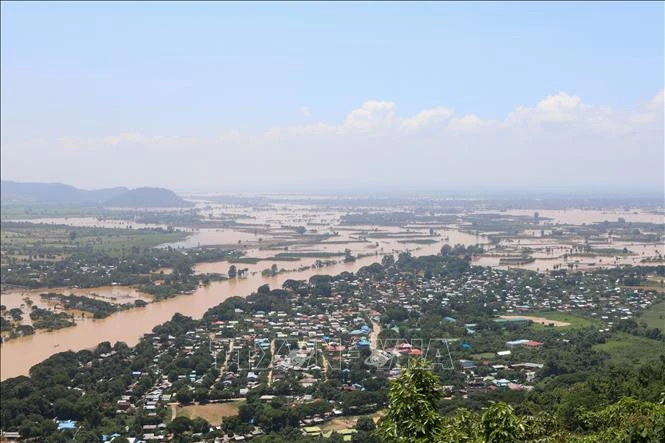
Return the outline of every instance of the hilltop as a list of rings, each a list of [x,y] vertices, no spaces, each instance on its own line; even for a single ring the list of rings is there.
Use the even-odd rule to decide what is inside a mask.
[[[128,191],[106,201],[104,205],[108,207],[177,207],[190,206],[191,204],[178,196],[173,191],[163,188],[143,187]]]
[[[191,205],[171,191],[171,189],[144,187],[131,190],[125,187],[118,187],[95,190],[85,190],[61,183],[17,182],[2,180],[0,191],[0,202],[4,205],[43,205],[54,206],[58,205],[85,206],[91,205],[113,207],[179,207]]]

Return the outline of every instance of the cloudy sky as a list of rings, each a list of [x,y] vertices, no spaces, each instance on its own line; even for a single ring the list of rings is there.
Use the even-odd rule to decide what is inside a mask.
[[[113,186],[164,186],[179,190],[255,191],[472,190],[516,189],[521,190],[663,190],[664,174],[664,3],[510,4],[487,3],[243,4],[221,3],[3,3],[2,7],[1,52],[1,178],[22,181],[58,181],[86,188]]]

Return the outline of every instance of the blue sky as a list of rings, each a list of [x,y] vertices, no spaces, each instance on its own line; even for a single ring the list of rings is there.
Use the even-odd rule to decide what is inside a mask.
[[[313,124],[338,125],[367,101],[393,102],[395,114],[406,118],[429,108],[444,107],[460,117],[472,114],[483,120],[502,120],[521,106],[533,108],[547,97],[563,92],[594,106],[637,114],[663,89],[664,3],[353,3],[97,3],[6,3],[2,4],[2,178],[55,180],[87,186],[110,185],[119,177],[100,175],[78,176],[63,166],[60,173],[21,166],[23,153],[43,154],[45,158],[59,159],[55,146],[64,139],[86,140],[86,144],[120,134],[141,134],[159,144],[160,137],[194,137],[202,139],[199,153],[214,152],[221,162],[225,152],[246,149],[247,140],[219,146],[205,142],[229,132],[258,137],[271,129]],[[138,185],[147,179],[171,186],[186,186],[187,178],[168,179],[156,174],[138,178],[131,169],[123,184]],[[260,142],[265,150],[288,149],[289,144]],[[79,152],[81,159],[94,163],[97,157]],[[429,185],[445,187],[448,183],[431,178]],[[334,187],[332,175],[320,185]],[[297,181],[283,181],[285,187],[297,187]],[[135,148],[146,145],[134,136]],[[139,158],[149,167],[149,154]],[[230,185],[219,177],[214,185]],[[210,183],[212,171],[203,175]]]

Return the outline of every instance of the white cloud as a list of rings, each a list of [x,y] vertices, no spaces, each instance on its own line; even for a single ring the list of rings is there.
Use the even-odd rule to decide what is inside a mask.
[[[533,108],[520,106],[513,112],[509,114],[507,119],[509,122],[520,123],[536,122],[555,123],[571,122],[579,120],[585,112],[592,110],[592,107],[583,103],[580,97],[568,94],[564,92],[560,92],[556,94],[549,96],[541,101]]]
[[[416,130],[442,121],[449,118],[453,115],[453,111],[443,107],[437,107],[435,108],[426,109],[411,117],[403,119],[401,123],[403,128],[410,130]]]
[[[662,112],[663,110],[664,105],[665,101],[665,89],[661,89],[651,100],[648,105],[650,110],[658,111]]]
[[[21,144],[2,141],[3,171],[12,171],[15,178],[24,167],[26,154],[41,159],[46,174],[63,173],[62,182],[84,167],[91,177],[106,177],[113,170],[126,170],[128,175],[135,173],[146,183],[177,179],[184,185],[264,185],[270,188],[281,183],[306,190],[317,184],[356,183],[415,187],[487,184],[508,186],[574,184],[578,185],[607,184],[617,185],[662,184],[664,177],[663,90],[633,109],[616,109],[585,103],[581,97],[563,92],[556,93],[532,104],[518,107],[503,118],[491,120],[476,114],[457,115],[447,107],[430,107],[410,115],[400,115],[396,103],[389,101],[366,101],[336,122],[313,122],[301,125],[277,126],[258,133],[227,131],[207,138],[184,135],[158,135],[127,131],[98,137],[65,137]],[[185,162],[182,158],[196,158],[196,162]],[[36,172],[34,168],[25,172],[26,177]]]
[[[347,116],[344,122],[343,127],[350,130],[361,129],[371,129],[378,126],[382,126],[388,124],[393,121],[395,114],[396,106],[393,102],[383,101],[365,101],[361,107],[350,112]]]
[[[484,125],[489,124],[489,122],[485,122],[478,117],[478,116],[474,114],[470,114],[465,116],[451,119],[447,127],[450,131],[455,132],[460,132],[477,130]]]
[[[310,108],[306,106],[302,106],[304,107],[301,107],[301,111],[304,118],[310,118],[312,114],[312,112]]]

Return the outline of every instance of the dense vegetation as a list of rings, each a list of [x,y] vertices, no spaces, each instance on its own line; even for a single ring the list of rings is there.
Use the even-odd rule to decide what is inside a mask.
[[[92,314],[94,318],[104,318],[119,310],[131,307],[131,305],[119,305],[88,297],[83,296],[79,296],[72,294],[68,295],[53,293],[40,294],[41,299],[60,302],[66,310],[78,310],[88,312]]]
[[[220,276],[213,275],[197,277],[193,276],[192,265],[198,262],[229,260],[240,257],[241,252],[211,248],[195,248],[185,252],[171,248],[153,248],[157,244],[182,238],[183,233],[160,229],[149,230],[86,228],[2,222],[3,258],[1,278],[2,285],[32,288],[73,286],[87,288],[116,284],[123,285],[140,285],[143,291],[153,294],[159,299],[191,291],[204,281],[219,280]],[[160,272],[161,267],[175,270],[167,276]]]
[[[33,306],[30,315],[33,328],[38,329],[47,329],[49,331],[68,327],[75,326],[72,315],[62,312],[57,313],[49,310]]]
[[[621,397],[610,402],[601,401],[601,405],[583,403],[587,398],[577,396],[573,389],[564,393],[563,402],[579,402],[573,413],[566,417],[551,411],[540,411],[536,414],[518,415],[513,407],[503,402],[490,404],[484,411],[475,413],[463,408],[458,409],[453,416],[443,416],[438,411],[437,403],[441,401],[441,385],[425,360],[412,360],[406,370],[391,384],[387,414],[380,423],[378,433],[387,442],[421,443],[448,442],[466,442],[489,443],[530,441],[577,442],[593,443],[610,442],[661,442],[665,440],[665,390],[662,382],[665,378],[665,361],[661,361],[659,366],[646,367],[640,370],[640,374],[650,374],[633,385],[637,388],[661,389],[658,401],[640,400],[606,386],[580,384],[580,388],[594,388],[598,396],[609,394]]]
[[[326,439],[304,436],[299,428],[302,418],[329,413],[333,401],[347,417],[387,411],[377,428],[365,417],[359,417],[353,442],[506,442],[533,441],[578,442],[633,441],[656,442],[664,438],[665,353],[640,354],[625,366],[616,358],[626,351],[612,343],[635,339],[658,346],[665,342],[659,327],[633,320],[616,321],[608,331],[599,332],[599,322],[581,309],[569,326],[558,329],[526,323],[502,326],[495,322],[495,310],[502,307],[508,291],[518,304],[528,302],[539,292],[563,295],[583,287],[607,300],[638,297],[632,290],[619,296],[608,293],[619,283],[642,284],[648,275],[665,275],[665,267],[603,270],[587,274],[558,271],[548,276],[525,271],[495,271],[469,265],[476,248],[449,247],[436,256],[414,258],[406,253],[360,269],[357,274],[315,275],[307,282],[287,280],[279,290],[265,285],[246,298],[234,297],[209,310],[200,321],[176,314],[171,321],[158,326],[133,349],[121,344],[102,343],[94,350],[60,353],[31,368],[30,376],[5,380],[0,386],[3,401],[0,422],[3,430],[18,430],[23,437],[49,442],[71,441],[74,431],[55,431],[53,419],[78,421],[77,441],[99,441],[99,435],[117,432],[127,437],[140,435],[144,426],[164,423],[173,441],[200,441],[227,434],[243,434],[258,426],[265,434],[254,439],[259,442],[305,442],[342,441],[339,434]],[[464,386],[466,376],[456,363],[454,370],[431,368],[423,360],[404,360],[400,376],[391,383],[385,373],[365,365],[366,352],[341,369],[331,368],[327,378],[305,388],[294,375],[267,385],[265,372],[259,376],[258,384],[245,394],[237,416],[225,418],[218,430],[201,418],[179,417],[170,421],[169,409],[161,408],[153,416],[144,409],[144,395],[161,385],[182,404],[222,401],[237,396],[250,375],[231,361],[226,368],[234,377],[224,381],[219,366],[226,358],[225,351],[213,352],[208,332],[218,321],[234,326],[219,331],[223,338],[240,340],[254,326],[251,315],[280,311],[289,317],[327,312],[331,300],[346,307],[373,302],[376,288],[411,288],[418,302],[417,311],[406,309],[400,298],[381,307],[382,339],[460,337],[454,356],[482,361],[480,355],[493,352],[519,333],[543,344],[535,349],[513,348],[514,361],[534,360],[544,362],[532,391],[479,391],[444,399],[442,385]],[[188,261],[174,265],[174,282],[185,281],[191,275]],[[446,293],[425,295],[430,282],[454,285]],[[117,405],[125,395],[137,408],[119,414]],[[495,370],[479,363],[476,374],[482,377]],[[249,347],[238,349],[238,361],[248,359]],[[312,396],[309,402],[293,402],[306,395]],[[443,317],[454,315],[456,322],[444,322]],[[474,333],[469,333],[464,324],[474,324]]]

